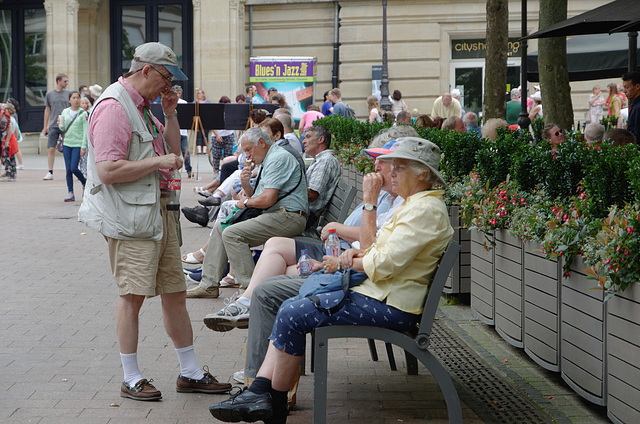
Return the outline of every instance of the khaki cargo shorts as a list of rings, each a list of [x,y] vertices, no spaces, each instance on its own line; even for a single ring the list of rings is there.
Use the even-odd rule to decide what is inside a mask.
[[[180,256],[180,248],[177,236],[175,215],[162,206],[163,230],[163,237],[161,241],[145,240],[122,240],[106,237],[108,244],[111,268],[118,287],[118,294],[122,296],[128,294],[141,295],[150,297],[167,293],[173,293],[187,290]]]

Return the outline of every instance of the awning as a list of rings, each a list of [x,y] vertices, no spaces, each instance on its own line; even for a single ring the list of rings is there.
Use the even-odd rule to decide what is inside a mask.
[[[531,39],[564,36],[607,33],[617,28],[635,21],[640,20],[640,9],[638,0],[617,0],[568,19],[549,26],[529,35],[522,39]]]
[[[613,35],[603,34],[581,35],[573,37],[567,40],[567,62],[570,81],[582,81],[612,78],[618,79],[628,71],[628,35],[623,33],[611,34]],[[527,55],[527,80],[531,82],[539,82],[538,63],[538,55],[536,51]]]

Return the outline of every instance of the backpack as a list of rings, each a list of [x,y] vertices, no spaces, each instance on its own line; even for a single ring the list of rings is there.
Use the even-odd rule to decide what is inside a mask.
[[[345,109],[345,118],[353,119],[357,119],[356,116],[356,114],[353,108],[351,108],[348,104],[343,101],[338,102],[341,103],[344,105]]]
[[[1,134],[5,133],[8,129],[11,121],[9,113],[5,110],[4,109],[0,109],[0,134]]]

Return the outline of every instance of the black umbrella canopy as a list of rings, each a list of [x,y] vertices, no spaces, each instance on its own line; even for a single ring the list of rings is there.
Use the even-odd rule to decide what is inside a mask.
[[[567,62],[570,81],[584,81],[611,78],[618,78],[628,71],[628,63],[627,34],[592,34],[576,36],[567,40]],[[527,81],[534,82],[539,82],[538,65],[538,52],[528,53],[527,62],[528,66]]]
[[[615,28],[609,31],[610,35],[612,33],[626,32],[635,31],[640,31],[640,18],[638,18],[623,25]]]
[[[640,5],[638,0],[617,0],[581,14],[567,20],[556,23],[522,38],[525,39],[543,38],[602,33],[606,33],[633,21],[640,20]]]

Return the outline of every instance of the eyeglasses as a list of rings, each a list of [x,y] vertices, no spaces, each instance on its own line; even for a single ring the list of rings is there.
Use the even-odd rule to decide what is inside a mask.
[[[153,69],[165,79],[170,86],[172,83],[172,79],[166,76],[154,67],[155,66],[149,65],[152,69]]]
[[[391,172],[400,173],[406,170],[408,166],[404,165],[393,165],[392,163],[390,167],[391,171]]]

